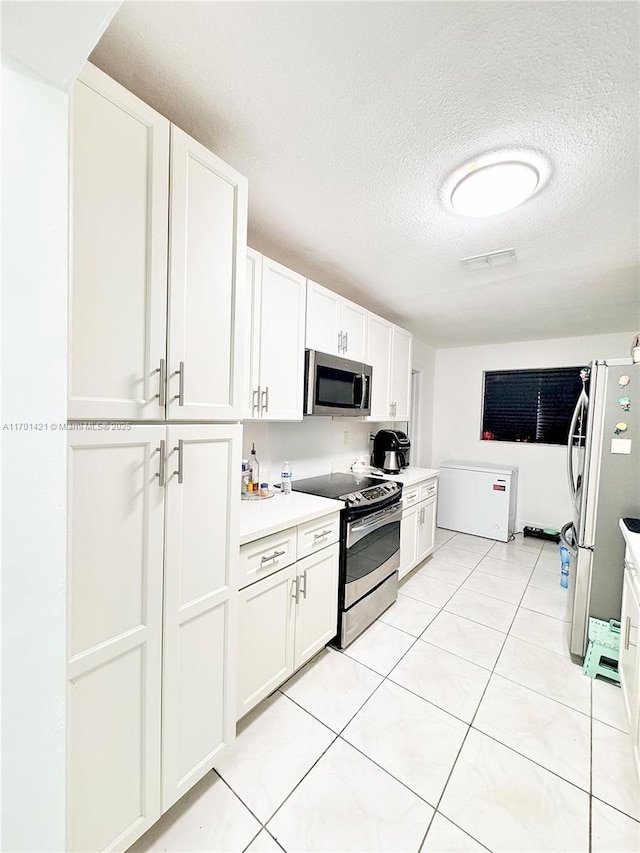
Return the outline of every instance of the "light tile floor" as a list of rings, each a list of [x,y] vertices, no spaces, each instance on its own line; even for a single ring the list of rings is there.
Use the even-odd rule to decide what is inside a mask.
[[[587,679],[568,655],[567,593],[560,589],[557,546],[521,537],[507,544],[438,529],[435,554],[401,584],[398,601],[344,653],[327,648],[239,723],[237,742],[214,770],[134,845],[134,851],[289,851],[425,851],[531,851],[638,853],[640,849],[640,790],[635,776],[620,689],[604,681]]]

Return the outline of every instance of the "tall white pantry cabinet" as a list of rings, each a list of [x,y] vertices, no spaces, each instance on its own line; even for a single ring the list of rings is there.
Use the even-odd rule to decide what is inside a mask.
[[[241,451],[242,377],[240,313],[246,266],[247,183],[241,175],[95,67],[88,65],[79,77],[72,96],[71,149],[71,247],[68,478],[68,849],[78,851],[125,850],[210,768],[235,735],[236,702],[235,657],[238,600],[239,498],[237,483]]]

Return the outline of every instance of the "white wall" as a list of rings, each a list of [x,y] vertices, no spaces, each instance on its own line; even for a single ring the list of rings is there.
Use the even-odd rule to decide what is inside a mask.
[[[560,527],[573,516],[566,478],[566,452],[564,447],[485,441],[480,440],[482,403],[483,370],[538,368],[583,365],[595,358],[629,357],[633,332],[606,335],[436,350],[433,438],[433,466],[437,467],[448,459],[464,460],[519,466],[517,520],[519,530],[525,525]]]
[[[2,850],[61,851],[65,846],[65,587],[66,577],[65,554],[65,432],[42,430],[17,431],[3,427],[2,438],[2,700],[3,802]],[[66,421],[67,286],[67,94],[28,77],[3,61],[2,112],[2,299],[2,416],[3,423],[62,423]]]
[[[306,417],[302,422],[278,423],[244,422],[243,458],[248,458],[252,442],[255,442],[257,456],[261,464],[261,477],[267,475],[267,482],[280,482],[280,465],[286,460],[291,462],[293,478],[298,479],[329,473],[338,466],[348,466],[358,457],[364,455],[368,458],[370,452],[369,435],[381,428],[381,424],[364,422],[349,418]]]

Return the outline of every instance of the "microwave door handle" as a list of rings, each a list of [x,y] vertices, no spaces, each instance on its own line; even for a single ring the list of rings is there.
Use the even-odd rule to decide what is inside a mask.
[[[364,373],[360,373],[361,383],[361,396],[359,409],[366,409],[366,402],[368,395],[368,376]]]

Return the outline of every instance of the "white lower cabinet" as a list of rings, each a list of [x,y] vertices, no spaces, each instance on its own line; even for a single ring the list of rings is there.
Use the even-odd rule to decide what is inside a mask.
[[[242,589],[239,596],[238,691],[237,714],[238,720],[286,680],[296,670],[320,650],[336,635],[337,627],[338,601],[339,544],[335,542],[312,554]],[[241,547],[254,549],[260,540]],[[330,521],[337,531],[337,513]]]
[[[240,591],[239,610],[239,639],[238,698],[237,718],[242,717],[262,699],[271,693],[294,672],[294,644],[297,568],[294,564]]]
[[[413,506],[403,511],[400,531],[400,556],[399,579],[401,579],[413,569],[418,561],[416,559],[418,543],[418,524],[417,520],[418,506]]]
[[[436,516],[436,498],[434,497],[419,503],[417,510],[417,547],[416,562],[422,562],[433,551],[435,538]]]
[[[417,485],[405,488],[403,495],[403,512],[401,524],[400,559],[399,578],[401,579],[433,552],[435,541],[437,489],[437,483],[435,479],[431,479]]]
[[[638,570],[629,559],[628,551],[624,574],[621,620],[621,642],[619,664],[621,686],[628,719],[636,768],[640,779],[640,653],[638,649],[640,637],[640,584],[638,580]]]
[[[235,675],[232,652],[237,645],[237,563],[239,519],[238,472],[240,468],[240,426],[212,425],[177,425],[167,428],[166,522],[165,543],[162,725],[162,807],[164,812],[213,766],[214,760],[235,736]]]
[[[68,849],[75,851],[125,851],[168,807],[212,766],[214,759],[234,736],[236,687],[234,677],[237,608],[238,484],[241,427],[234,425],[136,425],[127,430],[82,429],[68,434],[68,706],[67,729],[68,792]]]

